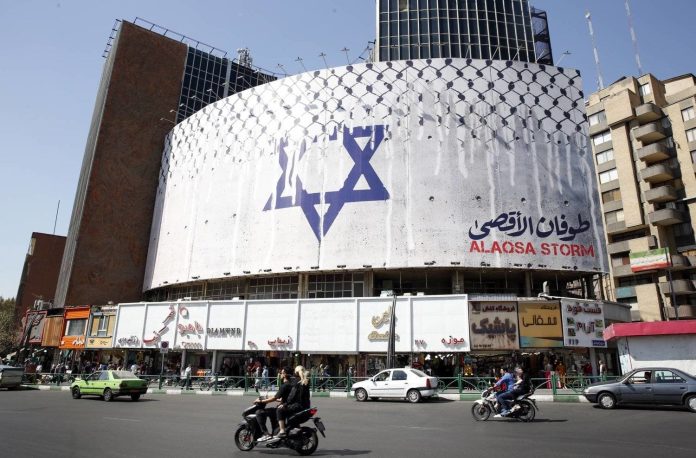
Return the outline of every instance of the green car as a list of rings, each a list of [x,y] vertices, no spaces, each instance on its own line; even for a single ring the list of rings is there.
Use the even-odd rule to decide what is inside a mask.
[[[91,374],[83,379],[76,379],[71,386],[71,391],[73,399],[80,399],[82,395],[94,395],[102,397],[105,401],[109,402],[118,396],[130,395],[131,399],[135,401],[139,400],[140,396],[147,392],[147,382],[137,377],[136,375],[129,371],[106,370],[104,371],[98,371]]]

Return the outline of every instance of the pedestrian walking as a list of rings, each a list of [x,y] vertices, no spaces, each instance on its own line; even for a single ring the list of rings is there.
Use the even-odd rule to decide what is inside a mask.
[[[185,379],[185,389],[187,390],[191,390],[191,366],[189,363],[184,371],[183,376]]]

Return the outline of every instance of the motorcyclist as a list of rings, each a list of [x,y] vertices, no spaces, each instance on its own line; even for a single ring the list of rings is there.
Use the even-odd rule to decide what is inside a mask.
[[[279,427],[278,438],[286,437],[286,419],[290,416],[304,409],[309,408],[310,404],[309,375],[303,366],[297,366],[295,369],[295,374],[298,378],[296,382],[292,385],[293,387],[290,393],[277,408],[277,415]]]
[[[505,417],[505,416],[509,415],[512,402],[519,396],[529,392],[531,389],[531,383],[528,375],[524,372],[522,368],[518,367],[515,371],[516,375],[516,381],[510,390],[500,396],[498,401],[501,403],[502,409],[500,414],[495,415],[495,418]]]
[[[272,427],[275,426],[277,415],[277,407],[264,407],[275,400],[282,403],[287,400],[292,389],[292,383],[290,378],[293,370],[289,367],[285,367],[279,372],[282,382],[277,393],[273,396],[266,399],[259,398],[254,402],[259,405],[259,409],[256,412],[256,419],[263,433],[262,437],[258,439],[259,442],[270,441],[273,437],[268,431],[266,424],[266,420],[269,415],[271,416]]]
[[[512,390],[515,380],[513,376],[507,367],[500,367],[500,373],[501,377],[495,384],[493,388],[496,392],[496,400],[499,405],[502,405],[500,399],[504,394],[511,390]]]

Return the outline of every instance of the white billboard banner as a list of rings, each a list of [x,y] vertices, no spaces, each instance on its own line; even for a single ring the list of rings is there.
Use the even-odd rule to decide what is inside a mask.
[[[359,333],[358,346],[360,352],[387,353],[391,315],[391,309],[393,302],[393,298],[359,298],[358,302],[359,318]],[[397,299],[395,314],[396,319],[395,328],[395,351],[399,353],[411,352],[411,308],[409,299],[401,297]]]
[[[246,301],[247,308],[245,344],[245,350],[252,351],[297,351],[298,313],[298,300],[276,300],[274,301]]]
[[[345,299],[300,300],[300,329],[298,347],[304,353],[354,353],[358,352],[357,343],[358,339],[357,328],[357,300],[352,298]]]
[[[244,301],[225,301],[223,302],[210,302],[209,307],[209,317],[206,331],[207,335],[207,343],[206,348],[210,350],[242,350],[244,347],[244,326],[246,310],[246,305]]]
[[[232,276],[276,274],[290,267],[294,270],[362,269],[365,264],[390,269],[457,265],[476,268],[607,271],[603,232],[593,160],[587,138],[581,79],[577,70],[519,62],[454,59],[435,59],[362,64],[303,73],[245,90],[203,108],[175,127],[166,139],[144,284],[146,290],[192,278],[219,278],[224,271]]]
[[[563,325],[564,345],[567,347],[605,348],[607,346],[603,337],[603,333],[605,328],[604,316],[601,302],[561,299],[561,308]]]
[[[208,308],[207,302],[180,302],[177,307],[178,317],[174,342],[170,343],[170,347],[175,349],[202,350],[205,348],[206,336],[206,328]]]
[[[113,345],[117,348],[142,348],[142,342],[143,326],[145,319],[145,307],[143,303],[129,304],[123,304],[118,305],[117,318],[117,324],[114,333],[114,338]]]
[[[428,296],[412,298],[414,351],[425,352],[442,352],[449,353],[470,351],[471,347],[469,330],[468,303],[466,295],[458,295],[454,296]]]
[[[159,348],[160,341],[169,341],[170,345],[174,342],[177,319],[179,312],[179,308],[184,306],[184,303],[154,303],[146,305],[145,327],[142,340],[143,348]]]

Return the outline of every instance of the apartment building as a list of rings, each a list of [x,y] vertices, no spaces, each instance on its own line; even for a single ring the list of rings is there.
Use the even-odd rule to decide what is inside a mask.
[[[693,234],[696,215],[696,79],[692,73],[664,80],[657,79],[654,75],[647,74],[638,78],[626,77],[590,96],[586,106],[592,147],[601,196],[601,203],[610,260],[611,276],[609,298],[632,304],[632,316],[634,320],[652,321],[668,319],[696,319],[696,242]],[[672,262],[671,272],[660,270],[633,273],[628,255],[658,248],[668,248]]]

